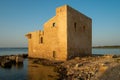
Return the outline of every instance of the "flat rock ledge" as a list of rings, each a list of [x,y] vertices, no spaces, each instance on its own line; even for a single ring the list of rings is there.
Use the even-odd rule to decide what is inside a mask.
[[[16,64],[20,65],[18,64],[23,64],[23,59],[27,58],[28,56],[28,54],[22,54],[18,55],[10,55],[0,56],[0,67],[7,68],[11,68],[13,64],[14,65]]]
[[[59,79],[57,80],[119,80],[120,78],[120,74],[117,73],[120,73],[120,56],[118,55],[103,55],[97,56],[99,55],[95,55],[91,57],[86,57],[82,58],[76,57],[76,58],[65,62],[60,64],[61,65],[57,65],[55,68],[55,71],[59,73]]]
[[[39,58],[30,58],[29,56],[30,61],[31,59],[33,63],[42,65],[47,66],[56,66],[61,64],[62,63],[64,62],[62,61],[58,61],[50,60]]]
[[[94,54],[93,56],[89,57],[81,57],[83,58],[77,57],[74,59],[63,62],[57,61],[52,61],[44,59],[30,58],[28,59],[31,59],[33,63],[47,66],[52,66],[56,67],[54,69],[55,72],[59,73],[58,77],[60,77],[56,80],[119,80],[120,78],[120,74],[117,73],[120,73],[120,55],[102,55]]]

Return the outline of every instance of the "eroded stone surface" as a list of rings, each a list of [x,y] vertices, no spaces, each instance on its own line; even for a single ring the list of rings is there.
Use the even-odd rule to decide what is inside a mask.
[[[62,80],[63,80],[62,78],[65,78],[63,79],[66,80],[119,80],[120,78],[120,73],[119,75],[120,69],[120,65],[118,59],[119,61],[120,57],[118,55],[116,58],[110,57],[113,55],[107,55],[103,56],[89,57],[84,58],[76,59],[78,60],[74,59],[70,60],[65,62],[60,65],[66,69],[63,70],[64,74],[62,74],[62,70],[59,71],[61,71],[60,73],[62,77],[59,78]],[[66,75],[65,73],[66,71]]]
[[[61,60],[63,61],[74,58],[78,56],[91,56],[92,50],[92,19],[74,9],[67,5],[66,5],[56,8],[56,15],[49,20],[45,23],[44,24],[44,29],[42,32],[41,30],[33,32],[28,33],[26,36],[28,39],[28,47],[29,57],[36,58],[43,58],[51,60]]]

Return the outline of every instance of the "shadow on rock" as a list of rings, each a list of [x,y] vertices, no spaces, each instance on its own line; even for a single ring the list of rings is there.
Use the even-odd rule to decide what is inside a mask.
[[[98,79],[99,80],[120,80],[120,64],[118,65],[113,67],[106,70]]]

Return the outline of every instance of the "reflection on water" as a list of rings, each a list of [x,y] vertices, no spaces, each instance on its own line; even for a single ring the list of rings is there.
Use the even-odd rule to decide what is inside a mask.
[[[56,75],[59,75],[55,72],[54,71],[54,67],[50,66],[44,66],[39,64],[33,63],[33,60],[31,59],[25,59],[23,64],[16,64],[11,67],[13,68],[1,68],[0,66],[0,80],[55,80],[59,77]]]
[[[27,65],[28,61],[29,60],[25,59],[23,64],[14,64],[13,63],[12,68],[4,68],[0,67],[0,80],[28,80],[27,75],[28,74],[27,71]]]
[[[15,68],[18,69],[22,69],[23,67],[23,63],[18,63],[20,64],[15,64],[11,66]]]
[[[39,64],[33,63],[33,61],[32,60],[28,60],[28,80],[55,80],[59,77],[57,77],[58,74],[54,72],[54,67],[50,66],[44,66]]]
[[[13,67],[8,69],[2,68],[0,66],[0,80],[56,80],[58,74],[53,71],[54,67],[49,66],[45,66],[33,63],[33,61],[26,59],[25,58],[23,65],[19,64],[21,65],[17,65],[11,66]],[[92,53],[95,54],[120,54],[120,49],[92,49]],[[7,49],[3,49],[1,50],[0,48],[0,55],[3,55],[5,51],[7,54],[9,53],[13,54],[13,52],[17,51],[16,53],[20,53],[19,51],[27,51],[27,49],[19,49],[21,50],[16,49],[12,50],[14,49],[9,49],[5,50]]]

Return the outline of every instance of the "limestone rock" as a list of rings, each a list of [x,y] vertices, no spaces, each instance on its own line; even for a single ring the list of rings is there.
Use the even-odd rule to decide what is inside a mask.
[[[23,57],[17,56],[16,57],[16,63],[23,63]]]
[[[12,64],[10,60],[2,60],[1,65],[2,67],[7,68],[11,68]]]

